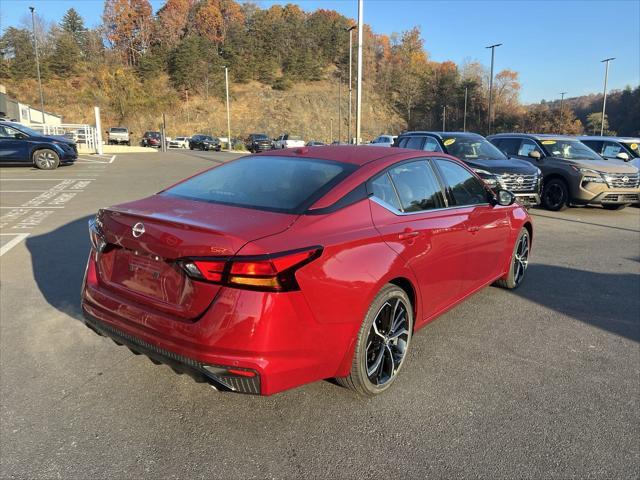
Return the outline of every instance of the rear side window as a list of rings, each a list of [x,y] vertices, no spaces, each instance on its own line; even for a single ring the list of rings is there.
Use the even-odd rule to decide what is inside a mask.
[[[429,164],[425,160],[413,162],[404,164],[390,169],[389,173],[398,194],[404,212],[413,212],[445,207],[441,189]]]
[[[402,209],[397,195],[387,172],[373,180],[371,184],[373,196],[386,203],[392,206],[398,210]]]
[[[423,137],[415,136],[410,136],[404,146],[404,148],[413,149],[418,149],[418,150],[422,149]]]
[[[604,147],[602,151],[602,155],[606,157],[616,157],[619,153],[624,152],[624,150],[620,144],[613,142],[605,142]]]
[[[431,137],[427,137],[426,136],[425,141],[423,148],[424,151],[435,152],[442,152],[442,150],[438,142],[435,138]]]
[[[162,195],[170,195],[189,199],[285,213],[301,213],[334,186],[357,168],[355,165],[329,161],[296,157],[248,157],[225,164],[201,174],[164,191]]]
[[[451,193],[454,202],[456,206],[474,205],[487,203],[486,191],[481,181],[464,168],[457,164],[448,160],[440,159],[435,159],[436,163],[442,174],[444,180]]]
[[[519,156],[528,156],[531,151],[537,151],[542,154],[542,151],[534,141],[526,139],[522,140],[522,141],[517,154]]]

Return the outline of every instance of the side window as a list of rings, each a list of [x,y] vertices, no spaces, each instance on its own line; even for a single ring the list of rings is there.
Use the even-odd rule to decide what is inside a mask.
[[[398,146],[401,148],[407,148],[407,144],[410,138],[411,137],[404,137],[400,139],[399,142]]]
[[[614,142],[605,142],[602,151],[602,156],[607,157],[614,158],[619,153],[624,151],[622,147],[618,143]]]
[[[398,194],[404,212],[414,212],[444,207],[444,203],[441,188],[434,174],[430,165],[423,160],[413,162],[400,165],[391,169],[389,173]]]
[[[423,137],[415,136],[409,136],[405,148],[411,149],[415,149],[419,150],[422,149]]]
[[[503,152],[508,155],[519,155],[519,149],[521,144],[521,140],[517,138],[504,138],[499,140],[499,143],[496,143],[496,146]]]
[[[388,173],[385,173],[373,180],[371,184],[373,196],[392,206],[398,210],[401,210],[401,206],[399,202],[398,197],[392,184]]]
[[[438,142],[435,138],[431,137],[425,137],[425,142],[423,148],[424,151],[433,152],[442,152],[442,150]]]
[[[464,168],[457,164],[451,161],[442,159],[435,160],[452,195],[455,205],[459,206],[483,204],[487,202],[487,194],[482,182]]]
[[[543,154],[537,144],[533,141],[528,139],[523,139],[518,151],[517,155],[520,156],[528,156],[530,152],[536,150],[540,153]]]
[[[603,153],[603,143],[605,142],[599,141],[587,140],[589,141],[582,141],[582,144],[583,143],[596,152],[596,153],[601,154]]]

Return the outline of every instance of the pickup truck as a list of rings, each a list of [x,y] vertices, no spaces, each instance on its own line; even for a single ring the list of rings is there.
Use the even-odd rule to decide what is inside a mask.
[[[293,148],[300,147],[304,147],[305,143],[302,137],[298,136],[292,135],[285,133],[280,136],[274,143],[274,148],[277,149]]]
[[[118,144],[130,145],[130,133],[127,127],[111,127],[107,132],[108,137],[107,138],[108,144],[113,145],[120,145]]]

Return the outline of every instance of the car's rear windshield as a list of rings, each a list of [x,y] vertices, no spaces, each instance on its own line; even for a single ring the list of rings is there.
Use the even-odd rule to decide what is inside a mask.
[[[323,195],[357,168],[355,165],[325,160],[295,157],[258,156],[243,158],[220,166],[196,176],[162,192],[163,195],[170,195],[195,200],[286,213],[302,213]]]
[[[602,160],[602,158],[592,150],[581,142],[577,140],[557,139],[542,139],[540,142],[548,155],[550,156],[568,159],[591,160]]]
[[[127,133],[127,129],[125,128],[112,128],[111,127],[110,132],[115,133]]]

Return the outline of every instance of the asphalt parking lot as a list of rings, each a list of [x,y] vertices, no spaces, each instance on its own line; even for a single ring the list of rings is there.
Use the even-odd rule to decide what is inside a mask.
[[[440,478],[463,477],[502,478],[639,478],[640,467],[640,208],[611,212],[596,208],[577,208],[558,213],[534,210],[535,231],[532,262],[524,285],[514,292],[487,288],[420,331],[414,338],[409,358],[392,391],[376,399],[362,399],[326,380],[270,397],[257,397],[218,392],[172,371],[92,333],[82,324],[78,293],[89,247],[86,222],[101,207],[146,196],[184,177],[235,156],[228,153],[171,151],[167,153],[88,157],[76,165],[49,171],[21,168],[0,168],[1,288],[0,322],[1,478]]]

